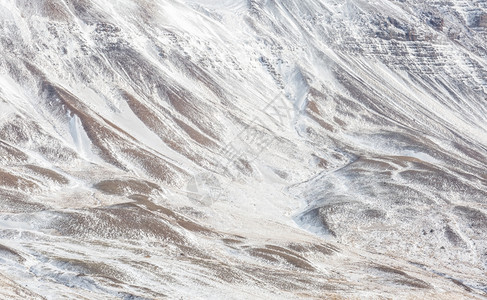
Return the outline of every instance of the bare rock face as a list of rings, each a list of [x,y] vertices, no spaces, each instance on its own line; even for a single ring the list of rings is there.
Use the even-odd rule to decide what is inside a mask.
[[[487,230],[487,7],[485,1],[354,0],[346,1],[183,0],[179,1],[5,0],[0,7],[0,298],[182,299],[384,298],[479,299],[486,296]]]

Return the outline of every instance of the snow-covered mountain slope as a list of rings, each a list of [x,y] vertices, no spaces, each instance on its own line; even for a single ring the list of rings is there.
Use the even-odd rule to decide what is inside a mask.
[[[262,0],[116,0],[4,0],[0,2],[0,270],[1,298],[171,299],[226,298],[245,299],[324,298],[423,298],[440,299],[485,298],[487,294],[487,5],[486,1],[352,0],[345,1],[323,0],[284,1]]]

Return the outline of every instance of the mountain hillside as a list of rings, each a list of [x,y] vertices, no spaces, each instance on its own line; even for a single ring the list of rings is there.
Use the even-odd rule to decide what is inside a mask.
[[[313,0],[291,1],[257,0],[3,0],[0,9],[0,299],[351,299],[356,298],[485,299],[487,292],[487,2],[456,0],[434,1],[406,0]]]

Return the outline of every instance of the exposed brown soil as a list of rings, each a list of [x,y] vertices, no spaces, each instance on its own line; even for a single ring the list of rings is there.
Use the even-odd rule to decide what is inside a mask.
[[[0,256],[5,256],[10,257],[14,259],[18,262],[21,263],[25,261],[25,259],[16,251],[6,246],[0,244]]]
[[[307,108],[312,112],[318,115],[320,115],[320,110],[319,110],[317,105],[316,102],[311,100],[307,102]]]
[[[208,105],[198,100],[192,96],[190,92],[189,92],[182,89],[178,91],[168,90],[166,92],[169,101],[176,110],[179,113],[184,116],[190,121],[198,127],[201,131],[215,140],[219,141],[219,138],[216,134],[217,130],[213,128],[209,120],[202,119],[201,116],[204,116],[208,114],[208,112],[212,112],[212,108]],[[202,106],[198,108],[196,105],[197,103]],[[201,110],[206,111],[206,113],[201,113]]]
[[[227,283],[232,283],[243,282],[243,276],[233,268],[219,261],[194,257],[188,257],[187,259],[191,261],[191,263],[203,267],[208,271],[215,277],[220,280]]]
[[[347,123],[341,119],[335,116],[336,117],[333,117],[334,122],[343,128],[347,125]]]
[[[323,254],[328,255],[332,255],[338,253],[342,252],[341,251],[340,249],[330,244],[326,244],[324,243],[322,244],[314,244],[311,249],[315,250]]]
[[[216,143],[215,143],[210,139],[196,130],[192,127],[178,118],[174,118],[174,120],[193,140],[202,145],[208,147],[214,148],[216,147]]]
[[[291,291],[295,294],[305,293],[314,292],[310,294],[320,294],[322,298],[324,294],[346,287],[341,283],[339,288],[323,274],[317,274],[306,272],[306,276],[304,278],[302,273],[298,271],[286,271],[275,269],[269,270],[268,268],[264,268],[249,266],[243,266],[239,268],[245,273],[250,275],[257,280],[257,284],[261,284],[270,285],[284,291]]]
[[[71,236],[96,237],[111,239],[139,239],[152,238],[169,241],[178,244],[185,244],[186,240],[182,235],[173,229],[169,223],[158,216],[134,204],[127,203],[103,208],[98,208],[69,213],[60,213],[59,216],[51,226],[55,228],[63,234]]]
[[[150,195],[153,191],[160,190],[159,186],[151,182],[143,180],[127,179],[111,179],[98,182],[93,187],[107,194],[123,196],[125,195],[138,194]]]
[[[226,93],[222,89],[221,84],[217,83],[209,73],[199,66],[199,65],[184,57],[178,52],[175,51],[171,53],[171,58],[182,70],[193,78],[199,81],[211,91],[212,91],[214,95],[221,99],[224,98]]]
[[[26,154],[20,150],[2,141],[0,141],[0,158],[7,161],[12,162],[25,162],[29,159],[28,158],[27,154]]]
[[[432,287],[429,284],[421,280],[414,278],[410,279],[404,279],[394,280],[394,282],[398,284],[407,286],[415,288],[425,289],[429,289]]]
[[[29,141],[30,137],[28,135],[26,131],[23,127],[21,122],[20,117],[17,116],[16,118],[4,124],[0,129],[0,139],[11,143],[18,144],[24,143]]]
[[[200,233],[206,235],[217,236],[221,235],[212,230],[176,213],[169,209],[165,207],[156,204],[150,201],[149,197],[141,195],[133,195],[128,198],[136,200],[137,205],[143,206],[146,209],[151,212],[158,212],[164,214],[167,218],[167,220],[172,220],[181,227],[185,229],[196,233]]]
[[[314,154],[312,154],[313,158],[317,161],[317,165],[319,168],[326,169],[328,167],[328,163],[325,159],[318,156]]]
[[[150,130],[160,137],[162,141],[168,145],[172,149],[198,164],[202,165],[205,160],[201,155],[192,150],[194,147],[181,137],[181,132],[176,131],[171,128],[168,123],[175,120],[175,118],[171,118],[167,120],[161,120],[161,116],[166,116],[170,117],[172,114],[164,108],[160,106],[154,108],[150,108],[146,105],[145,105],[134,96],[127,92],[123,91],[122,95],[133,112]],[[214,143],[206,137],[198,132],[196,135],[201,134],[202,140],[195,136],[190,138],[194,140],[196,137],[196,141],[203,145],[206,143],[205,139],[212,143]],[[156,114],[156,110],[160,110],[158,114]]]
[[[427,163],[415,157],[403,156],[386,156],[383,158],[391,161],[401,166],[402,167],[408,167],[408,164],[413,163],[424,165]]]
[[[467,286],[460,281],[455,279],[451,279],[452,282],[459,286],[460,286],[466,290],[464,291],[470,292],[474,292],[471,288]]]
[[[353,162],[350,166],[361,168],[378,170],[396,170],[398,169],[389,163],[371,158],[361,157],[358,158],[358,159]]]
[[[157,212],[161,213],[170,218],[175,219],[178,217],[176,213],[169,209],[165,207],[156,204],[151,201],[150,200],[148,196],[144,195],[139,195],[135,194],[127,197],[136,201],[137,205],[141,206],[146,209],[152,212]]]
[[[269,261],[275,263],[282,261],[296,268],[309,271],[314,271],[315,269],[305,258],[288,250],[280,251],[272,249],[264,248],[252,248],[247,251],[253,256],[259,257]],[[288,254],[292,252],[294,254]],[[284,248],[278,247],[280,249]]]
[[[228,238],[225,238],[221,240],[226,244],[233,245],[240,244],[244,243],[240,240],[232,239]]]
[[[100,262],[94,262],[87,260],[83,260],[63,258],[56,258],[54,263],[63,269],[79,273],[79,275],[89,275],[103,277],[112,281],[116,283],[121,283],[125,281],[129,280],[128,275],[104,263]]]
[[[253,170],[253,169],[249,161],[244,159],[239,159],[235,161],[234,162],[235,166],[244,174],[248,175],[252,174]]]
[[[127,158],[135,163],[144,170],[145,170],[147,174],[153,178],[161,181],[166,184],[175,184],[181,176],[187,176],[186,172],[170,163],[142,149],[132,148],[125,148],[120,150],[129,157]]]
[[[21,299],[44,300],[47,299],[31,291],[27,288],[23,286],[18,284],[1,274],[0,275],[0,287],[1,285],[0,294],[1,299],[12,299],[13,296],[15,300],[16,299]]]
[[[18,192],[0,189],[0,212],[9,213],[28,213],[40,211],[47,209],[48,208],[38,203],[29,202],[27,196],[23,194]]]
[[[68,162],[76,158],[77,156],[76,152],[59,144],[55,145],[49,146],[41,146],[36,149],[39,153],[43,155],[46,159],[53,163]]]
[[[36,2],[24,2],[27,3],[25,10],[33,15],[39,15],[53,21],[64,21],[64,22],[69,20],[69,13],[67,12],[62,4],[55,0],[46,0],[48,1]]]
[[[177,224],[182,227],[190,231],[200,233],[207,235],[219,236],[219,234],[207,228],[192,221],[185,219],[181,218],[177,220]]]
[[[319,125],[328,131],[333,132],[335,131],[335,128],[329,123],[325,121],[320,117],[314,116],[315,115],[310,115],[311,119],[318,123]]]
[[[280,246],[272,245],[266,245],[264,246],[268,249],[277,251],[291,255],[304,259],[299,254],[295,252]]]
[[[19,176],[14,175],[5,171],[0,170],[0,186],[6,187],[28,192],[29,191],[31,191],[39,189],[39,185],[36,183],[32,181]]]
[[[0,152],[5,152],[7,159],[12,159],[15,161],[28,162],[28,156],[18,149],[24,147],[33,149],[34,147],[37,152],[42,154],[45,158],[54,163],[66,162],[78,156],[73,150],[66,147],[55,138],[46,132],[36,123],[29,119],[17,115],[6,123],[5,122],[0,130],[0,139],[2,139],[0,146]],[[15,158],[11,156],[15,154]]]
[[[330,244],[307,244],[289,243],[288,248],[298,252],[300,253],[315,252],[316,252],[329,256],[340,252],[340,249]]]
[[[309,246],[311,245],[307,244],[291,243],[287,245],[288,248],[300,253],[304,253],[310,251]]]
[[[431,285],[420,279],[413,277],[409,275],[405,272],[394,268],[382,265],[377,265],[373,267],[375,268],[375,269],[388,274],[392,274],[393,276],[391,279],[387,278],[388,280],[392,280],[392,282],[397,284],[404,285],[416,288],[426,289],[430,289]]]
[[[124,143],[122,138],[115,133],[106,126],[89,114],[91,110],[83,105],[83,102],[78,99],[72,94],[65,90],[44,79],[41,85],[41,92],[49,99],[54,99],[60,103],[49,107],[55,115],[65,116],[69,114],[72,115],[74,114],[78,116],[85,131],[93,144],[98,150],[98,154],[106,161],[122,169],[125,169],[124,165],[113,155],[113,151],[107,146],[111,143]],[[30,65],[30,68],[38,69]],[[44,74],[41,78],[45,78]]]
[[[69,180],[67,178],[60,174],[50,169],[45,168],[29,164],[24,166],[33,172],[37,175],[57,183],[63,185],[69,184]]]

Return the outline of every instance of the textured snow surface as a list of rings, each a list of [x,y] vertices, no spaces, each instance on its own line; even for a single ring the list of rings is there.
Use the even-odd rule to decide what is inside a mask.
[[[314,299],[333,298],[481,299],[487,297],[487,5],[486,1],[352,0],[344,1],[322,0],[283,1],[261,0],[156,0],[2,0],[0,10],[0,299]]]

